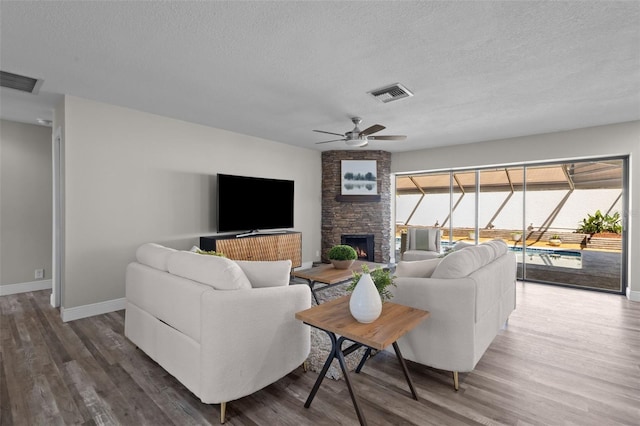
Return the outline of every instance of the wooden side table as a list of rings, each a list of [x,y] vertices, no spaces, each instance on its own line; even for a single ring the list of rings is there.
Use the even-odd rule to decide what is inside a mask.
[[[404,359],[397,344],[397,340],[416,326],[431,314],[427,311],[389,302],[384,303],[380,317],[372,323],[364,324],[357,321],[352,317],[349,308],[349,295],[325,303],[297,313],[295,318],[326,332],[331,340],[332,347],[328,357],[305,403],[305,408],[309,407],[317,392],[333,360],[337,358],[342,371],[356,412],[361,425],[367,425],[366,420],[357,400],[346,366],[344,357],[350,354],[365,345],[367,349],[355,372],[359,374],[370,354],[372,349],[381,350],[392,344],[414,399],[419,400],[411,379]],[[345,349],[341,349],[345,339],[355,342]]]

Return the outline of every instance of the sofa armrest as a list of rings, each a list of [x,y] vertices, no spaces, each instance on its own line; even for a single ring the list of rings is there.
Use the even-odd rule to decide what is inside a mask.
[[[429,311],[431,315],[408,334],[399,340],[405,358],[427,365],[447,370],[468,371],[474,367],[474,346],[476,295],[476,283],[468,278],[449,279],[400,277],[395,280],[397,287],[390,289],[394,293],[393,302]]]
[[[217,403],[233,400],[249,394],[270,384],[287,374],[303,363],[310,351],[310,331],[308,326],[295,319],[295,313],[311,307],[311,295],[309,287],[305,285],[261,288],[231,291],[208,291],[202,294],[201,355],[201,400],[205,403]]]
[[[473,325],[475,318],[476,286],[474,281],[468,278],[454,279],[421,278],[409,277],[399,277],[395,279],[396,287],[389,287],[394,295],[393,302],[421,309],[428,310],[431,314],[428,322],[453,321],[457,324]]]

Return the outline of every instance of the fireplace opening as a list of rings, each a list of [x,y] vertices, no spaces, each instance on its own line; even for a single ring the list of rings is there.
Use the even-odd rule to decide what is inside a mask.
[[[349,245],[355,249],[358,256],[357,260],[361,260],[373,262],[374,260],[374,235],[372,234],[357,235],[351,234],[343,234],[341,237],[341,244]]]

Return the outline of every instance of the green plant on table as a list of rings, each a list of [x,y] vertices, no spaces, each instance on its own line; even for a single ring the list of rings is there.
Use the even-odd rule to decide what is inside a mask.
[[[390,299],[394,296],[389,290],[389,286],[396,286],[394,279],[397,277],[392,276],[389,269],[377,268],[372,271],[370,271],[368,267],[365,263],[362,267],[362,273],[354,271],[350,285],[345,289],[350,292],[354,290],[363,273],[369,273],[383,302]]]
[[[348,245],[335,245],[329,250],[327,255],[328,259],[333,260],[353,260],[357,259],[357,253],[354,248]]]
[[[556,234],[553,234],[550,238],[550,239],[554,239],[559,240],[561,239],[560,235]]]

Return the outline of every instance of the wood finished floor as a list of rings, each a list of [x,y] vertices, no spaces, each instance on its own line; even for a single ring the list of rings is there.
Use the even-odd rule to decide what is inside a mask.
[[[518,305],[509,322],[508,328],[499,334],[473,372],[461,375],[461,390],[453,392],[450,374],[409,362],[409,369],[421,400],[411,400],[401,371],[394,357],[382,352],[369,361],[360,375],[351,375],[369,425],[640,425],[640,303],[630,302],[622,296],[519,282],[517,288]],[[0,297],[0,425],[7,425],[198,425],[219,424],[219,405],[204,405],[153,361],[123,337],[124,311],[117,312],[66,323],[61,322],[58,311],[49,307],[49,292],[42,291]],[[227,425],[357,425],[357,420],[344,381],[325,380],[310,408],[306,410],[303,405],[317,375],[297,369],[283,379],[252,395],[227,404]]]

